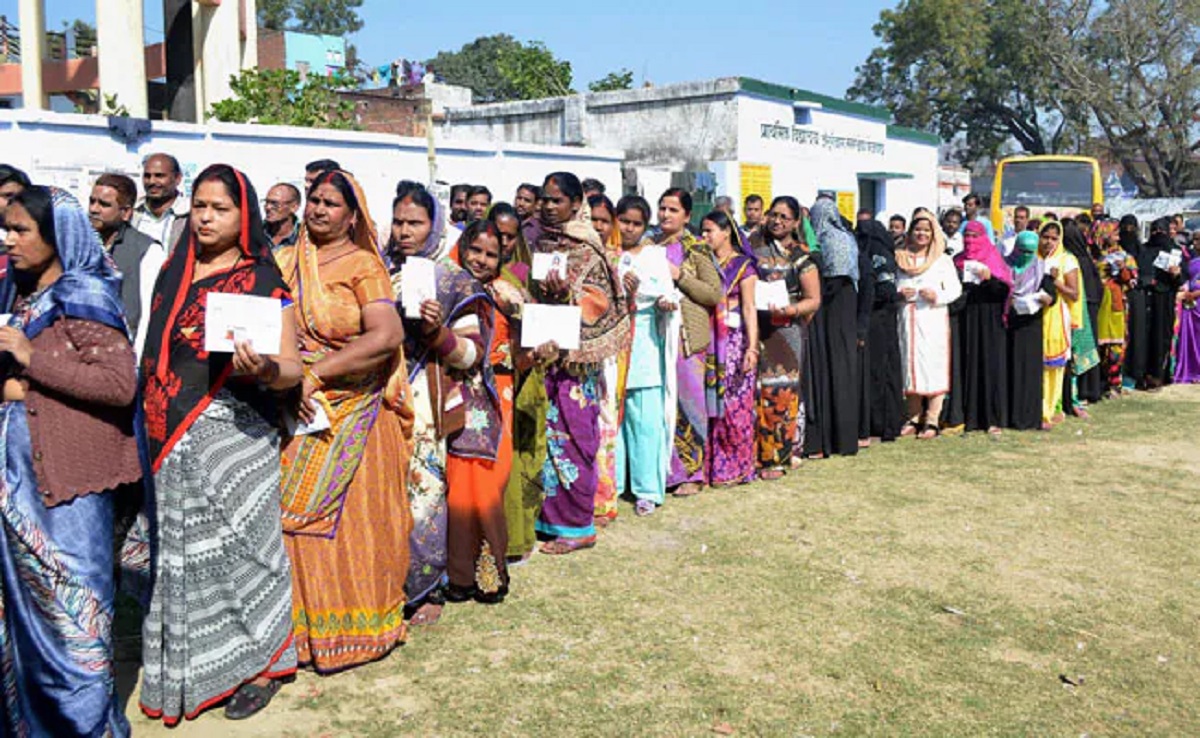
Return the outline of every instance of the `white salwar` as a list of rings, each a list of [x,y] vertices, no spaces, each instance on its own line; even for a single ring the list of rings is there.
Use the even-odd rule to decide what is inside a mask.
[[[911,288],[915,290],[932,289],[938,296],[932,303],[917,295],[898,314],[899,339],[904,371],[904,394],[929,397],[944,394],[950,390],[951,335],[947,306],[962,295],[962,286],[952,259],[943,254],[933,265],[919,275],[909,275],[902,271],[898,272],[897,289]]]

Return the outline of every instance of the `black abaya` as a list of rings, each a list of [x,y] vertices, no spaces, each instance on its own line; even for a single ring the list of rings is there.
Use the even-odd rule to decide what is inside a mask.
[[[898,329],[898,304],[893,302],[873,311],[871,317],[868,344],[870,355],[870,435],[890,442],[896,438],[904,422],[904,412],[903,377]]]
[[[1103,367],[1101,363],[1081,375],[1076,380],[1077,398],[1090,404],[1095,404],[1101,401],[1105,387],[1105,383],[1103,375]],[[1098,329],[1100,301],[1093,302],[1089,300],[1087,304],[1093,341],[1099,346]]]
[[[1005,427],[1008,423],[1008,363],[1004,321],[1009,292],[1008,284],[992,277],[981,284],[964,284],[965,303],[960,319],[962,350],[962,362],[961,383],[958,388],[963,408],[965,431]]]
[[[1141,385],[1145,380],[1149,363],[1149,349],[1150,345],[1149,328],[1149,309],[1146,289],[1140,286],[1129,290],[1126,294],[1127,335],[1124,375],[1137,385]]]
[[[1017,430],[1037,430],[1042,426],[1042,391],[1044,364],[1043,329],[1043,314],[1021,315],[1011,310],[1008,315],[1007,338],[1009,387],[1008,426]]]
[[[856,455],[858,450],[858,408],[859,394],[857,370],[857,296],[854,284],[847,276],[822,279],[822,305],[810,326],[809,352],[806,358],[805,397],[806,405],[805,454],[810,455]]]
[[[945,398],[940,421],[943,428],[959,428],[965,424],[965,415],[963,398],[964,366],[962,343],[962,317],[966,302],[966,293],[948,306],[951,337],[951,375],[950,388]]]

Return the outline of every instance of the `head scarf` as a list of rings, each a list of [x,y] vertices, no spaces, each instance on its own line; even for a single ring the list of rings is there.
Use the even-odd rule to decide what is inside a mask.
[[[897,265],[895,256],[896,240],[883,224],[876,220],[871,219],[858,223],[856,229],[859,240],[860,251],[866,253],[869,259],[875,282],[875,293],[872,308],[880,308],[887,304],[894,302]]]
[[[832,277],[849,277],[857,288],[859,277],[858,252],[858,244],[854,235],[843,222],[835,202],[827,197],[819,197],[811,208],[810,216],[817,241],[820,245],[821,258],[824,266],[824,275]]]
[[[1095,263],[1091,257],[1089,245],[1085,235],[1076,222],[1069,220],[1063,223],[1063,245],[1078,261],[1082,277],[1085,297],[1088,302],[1099,303],[1102,296],[1100,275]]]
[[[1173,251],[1179,247],[1169,234],[1170,217],[1163,217],[1155,220],[1151,226],[1151,234],[1149,239],[1142,247],[1136,256],[1141,274],[1154,276],[1156,268],[1155,263],[1160,253]]]
[[[1104,219],[1096,222],[1093,227],[1092,232],[1093,243],[1098,250],[1101,256],[1118,248],[1120,239],[1119,226],[1117,221],[1110,219]]]
[[[1141,249],[1140,232],[1140,226],[1136,216],[1129,214],[1121,218],[1119,222],[1119,242],[1122,249],[1136,258],[1140,253]]]
[[[186,430],[224,386],[232,370],[232,354],[208,355],[201,342],[186,339],[188,327],[204,319],[197,315],[209,292],[248,294],[289,299],[286,287],[272,253],[272,244],[263,227],[256,191],[244,174],[234,168],[218,164],[209,169],[225,169],[232,173],[241,189],[238,205],[241,220],[237,246],[239,252],[237,261],[229,270],[193,285],[193,279],[199,248],[194,231],[189,227],[162,269],[155,287],[147,336],[142,358],[142,376],[147,435],[152,467],[157,470]]]
[[[945,236],[937,219],[929,209],[920,208],[914,214],[910,223],[908,236],[904,248],[895,251],[895,257],[898,269],[911,276],[917,276],[922,274],[930,268],[939,258],[945,254],[946,246]],[[919,221],[926,221],[932,230],[932,238],[924,263],[918,263],[917,254],[908,247],[912,243],[916,225]]]
[[[129,335],[120,296],[121,277],[105,251],[83,208],[72,194],[52,186],[49,190],[54,227],[53,245],[63,270],[62,275],[38,297],[23,328],[24,333],[31,339],[60,317],[65,317],[96,321]],[[10,312],[17,295],[20,273],[10,266],[0,286],[0,304],[5,312]]]
[[[1017,234],[1013,250],[1008,259],[1009,264],[1014,275],[1018,277],[1037,261],[1037,250],[1039,242],[1038,234],[1031,231],[1023,231]]]
[[[988,236],[986,227],[980,221],[969,221],[966,226],[963,234],[964,246],[963,252],[953,258],[960,271],[968,260],[983,263],[991,273],[992,278],[997,279],[1005,284],[1011,289],[1013,285],[1012,271],[996,247]]]

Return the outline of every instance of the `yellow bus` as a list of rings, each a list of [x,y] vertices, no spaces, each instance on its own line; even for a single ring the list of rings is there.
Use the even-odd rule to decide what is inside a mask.
[[[1082,156],[1036,155],[1012,157],[1001,160],[997,166],[991,200],[991,220],[997,234],[1003,234],[1012,220],[1013,210],[1020,205],[1028,206],[1032,217],[1036,218],[1049,211],[1061,217],[1089,210],[1094,203],[1104,203],[1104,197],[1100,167],[1097,159]]]

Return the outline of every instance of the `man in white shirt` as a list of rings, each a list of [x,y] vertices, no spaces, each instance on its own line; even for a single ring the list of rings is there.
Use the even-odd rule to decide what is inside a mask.
[[[1029,208],[1023,205],[1018,205],[1013,212],[1013,233],[1002,240],[1001,245],[1002,255],[1007,259],[1012,253],[1015,247],[1017,236],[1026,230],[1028,226],[1030,218],[1030,212]]]
[[[189,210],[189,202],[179,194],[179,187],[182,181],[182,172],[178,161],[172,155],[156,152],[143,160],[143,178],[144,199],[134,208],[131,223],[136,230],[165,246],[168,254],[173,250],[186,229]]]
[[[122,174],[105,173],[96,180],[88,199],[88,214],[92,225],[122,274],[121,298],[134,340],[136,354],[140,357],[145,341],[155,281],[167,257],[165,248],[151,238],[131,227],[128,221],[132,214],[137,189],[132,179]]]

